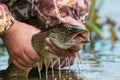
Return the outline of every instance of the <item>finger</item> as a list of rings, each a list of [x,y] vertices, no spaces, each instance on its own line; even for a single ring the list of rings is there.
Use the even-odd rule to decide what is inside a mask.
[[[61,60],[60,58],[61,62],[60,66],[61,68],[66,66],[66,58],[61,58]]]
[[[78,53],[74,52],[71,56],[72,58],[76,58],[76,54]]]
[[[62,58],[61,59],[61,65],[60,66],[62,67],[69,66],[73,65],[74,61],[75,58],[72,57],[68,58],[64,58],[66,57]]]
[[[72,47],[69,49],[76,52],[79,51],[81,48],[82,50],[83,45],[77,45]]]
[[[15,54],[17,55],[13,56],[10,55],[10,59],[12,62],[12,64],[14,60],[18,63],[23,66],[28,67],[25,62],[24,60],[23,62],[23,58],[22,60],[19,55],[18,56],[16,52]]]
[[[47,46],[45,46],[45,49],[51,53],[52,53],[58,56],[59,57],[68,57],[73,56],[73,53],[76,53],[71,50],[58,50],[55,52],[51,47]]]
[[[49,38],[46,38],[46,42],[48,43],[48,46],[45,47],[45,49],[54,54],[60,57],[69,57],[73,55],[75,55],[73,54],[79,51],[78,49],[82,47],[79,45],[80,46],[75,46],[67,50],[65,50],[55,47],[52,43]]]
[[[53,66],[54,68],[58,68],[58,58],[54,59],[52,64],[50,65]]]
[[[45,49],[51,53],[55,54],[57,53],[48,46],[45,46]]]
[[[11,61],[12,59],[17,61],[21,66],[29,67],[33,67],[32,66],[34,62],[32,60],[28,59],[28,58],[25,54],[24,52],[19,52],[22,54],[17,53],[13,53],[15,54],[15,56],[11,56]],[[30,65],[30,63],[31,63],[31,64]]]
[[[53,53],[53,54],[58,56],[59,57],[64,57],[68,56],[68,55],[65,50],[60,50],[58,49],[57,51],[53,50],[50,46],[45,46],[45,49],[51,53]]]
[[[23,66],[22,65],[18,63],[18,60],[17,62],[14,58],[14,60],[12,60],[13,64],[17,67],[23,70],[26,70],[30,68]]]
[[[55,52],[57,52],[58,48],[51,42],[49,38],[47,38],[45,39],[48,44],[48,46],[51,46],[48,48],[50,51],[53,50]],[[52,50],[50,50],[50,49],[51,49]]]
[[[66,63],[66,59],[67,58],[64,57],[60,58],[60,61],[58,58],[53,61],[53,64],[50,64],[54,66],[54,68],[59,68],[60,67],[61,68],[67,66]],[[60,64],[59,65],[59,63],[60,63]]]
[[[32,66],[35,62],[29,58],[25,52],[23,54],[22,53],[20,57],[22,60],[23,61],[28,65],[31,65]]]
[[[38,62],[40,58],[40,57],[36,52],[30,43],[26,48],[25,50],[26,56],[30,59],[32,60],[30,61],[37,62]]]
[[[74,57],[70,57],[70,65],[73,65],[75,58]]]
[[[34,67],[38,67],[38,62],[37,62],[32,65],[33,69]]]
[[[53,44],[48,37],[47,39],[46,37],[46,42],[48,43],[48,47],[47,45],[45,49],[49,51],[50,52],[51,52],[56,55],[60,57],[67,55],[66,54],[65,50],[63,50],[59,48],[58,48],[54,45]]]
[[[18,62],[20,66],[21,64],[21,66],[29,68],[33,66],[34,65],[30,65],[24,61],[24,60],[20,58],[17,58],[13,60],[16,60],[17,64]]]

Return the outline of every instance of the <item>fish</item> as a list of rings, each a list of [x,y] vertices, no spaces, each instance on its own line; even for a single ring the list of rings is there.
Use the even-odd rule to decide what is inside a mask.
[[[59,24],[59,25],[54,26],[48,30],[43,32],[40,32],[34,35],[33,36],[31,40],[31,43],[33,47],[37,53],[40,57],[41,59],[39,61],[39,67],[38,65],[39,70],[42,70],[43,65],[45,64],[45,67],[47,71],[50,65],[51,60],[54,59],[58,58],[59,56],[56,55],[51,53],[46,50],[45,51],[45,47],[47,44],[45,40],[46,38],[50,38],[51,42],[57,47],[66,51],[70,51],[68,50],[73,46],[77,45],[81,45],[85,44],[89,42],[89,31],[85,29],[83,29],[79,26],[74,26],[74,27],[69,25],[69,27],[67,24],[67,26],[63,24]],[[16,78],[17,76],[17,78],[21,77],[19,78],[28,78],[29,73],[32,68],[28,70],[22,70],[18,68],[13,64],[11,63],[5,71],[6,73],[3,75],[7,78],[13,78],[11,77]],[[84,39],[81,39],[82,38]]]
[[[42,58],[40,62],[39,65],[40,63],[40,69],[39,67],[40,71],[42,67],[41,66],[44,63],[42,62],[41,62],[43,59],[46,66],[46,68],[47,70],[50,64],[50,61],[53,59],[58,58],[58,56],[51,53],[45,50],[44,47],[48,44],[45,42],[45,38],[48,38],[46,37],[50,38],[51,42],[57,47],[61,49],[67,51],[65,52],[69,51],[70,48],[77,45],[81,45],[89,42],[89,37],[88,39],[89,33],[89,32],[81,27],[80,26],[76,26],[72,27],[74,26],[64,25],[60,25],[53,27],[49,30],[46,32],[42,32],[42,33],[40,32],[37,34],[33,36],[32,40],[32,44],[34,48],[38,54]],[[83,38],[85,39],[80,39]]]
[[[35,15],[38,19],[38,21],[42,21],[40,22],[44,24],[45,25],[41,27],[45,27],[48,28],[47,30],[40,32],[32,36],[31,43],[33,47],[37,53],[40,57],[39,64],[38,66],[39,70],[42,70],[44,64],[47,71],[50,65],[51,60],[58,58],[60,57],[58,56],[53,54],[45,50],[45,47],[47,44],[45,40],[46,38],[50,38],[51,42],[57,47],[66,51],[67,53],[71,47],[77,45],[83,45],[89,42],[89,31],[82,27],[85,26],[86,17],[88,14],[88,0],[80,0],[82,1],[76,0],[33,0],[25,0],[32,4],[31,7]],[[28,70],[22,70],[16,67],[14,64],[10,63],[7,68],[2,75],[6,78],[10,79],[11,78],[28,78],[29,72],[33,69],[31,68]],[[72,21],[72,24],[68,25],[69,21],[71,23]],[[8,15],[8,20],[10,19]],[[75,25],[71,25],[74,23],[75,23]],[[72,55],[71,53],[68,54]],[[16,14],[16,9],[15,12]],[[23,17],[22,19],[24,19]],[[64,17],[64,21],[63,19]],[[0,30],[2,30],[1,28]],[[81,25],[78,25],[79,24]]]

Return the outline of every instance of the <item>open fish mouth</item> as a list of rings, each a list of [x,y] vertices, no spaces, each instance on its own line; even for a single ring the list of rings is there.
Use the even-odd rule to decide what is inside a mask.
[[[71,32],[70,34],[67,35],[65,38],[65,42],[68,42],[71,43],[71,44],[74,43],[74,44],[82,44],[82,43],[87,43],[91,41],[89,40],[89,35],[90,34],[88,30],[84,29],[81,26],[78,25],[76,26],[65,25],[69,30],[67,30]],[[69,35],[71,38],[68,37]],[[71,30],[70,29],[71,29]],[[71,35],[71,36],[70,35]],[[67,38],[68,38],[68,39]]]
[[[90,42],[89,37],[88,39],[89,35],[88,37],[89,33],[89,32],[85,30],[83,30],[79,32],[74,35],[69,41],[65,43],[65,45],[70,46],[78,45],[78,44],[82,45]],[[67,36],[65,39],[66,41]]]
[[[73,43],[79,43],[79,44],[91,42],[90,41],[88,37],[89,33],[88,32],[83,30],[84,31],[82,31],[78,33],[74,36],[73,37],[70,42]]]
[[[58,47],[62,49],[67,49],[73,46],[78,45],[84,44],[89,42],[89,31],[85,30],[87,29],[82,29],[82,27],[80,26],[59,26],[54,29],[58,31],[53,32],[55,31],[53,31],[50,35],[50,38],[53,43]]]

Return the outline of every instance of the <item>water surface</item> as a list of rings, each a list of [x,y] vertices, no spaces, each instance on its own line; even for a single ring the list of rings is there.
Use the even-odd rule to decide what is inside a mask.
[[[98,41],[98,42],[97,41],[95,46],[95,51],[94,52],[88,52],[86,53],[86,52],[83,52],[81,53],[82,61],[80,65],[79,66],[77,62],[79,62],[79,60],[76,60],[73,66],[73,65],[70,67],[74,71],[76,72],[76,75],[80,76],[80,77],[83,77],[83,80],[120,80],[120,42],[119,41],[116,42],[116,44],[112,51],[110,50],[112,45],[111,43],[111,41],[107,41],[107,42],[105,42],[106,45],[103,46],[102,44],[105,43],[103,41]],[[119,7],[120,7],[119,3],[120,3],[120,0],[102,0],[102,1],[104,1],[104,3],[101,8],[99,12],[99,15],[103,16],[103,19],[106,16],[110,17],[112,19],[116,22],[116,27],[117,25],[120,25],[120,10],[119,10]],[[0,57],[0,70],[6,69],[8,65],[7,65],[8,64],[8,55],[7,54],[5,56],[2,56]],[[107,26],[104,27],[103,32],[105,34],[105,36],[107,36],[109,38],[110,37],[110,34],[108,30],[109,30],[109,27]],[[119,36],[120,32],[118,31],[118,27],[115,28],[116,31],[117,31],[117,35],[120,40],[120,36]],[[66,67],[64,69],[69,69],[69,67]],[[36,79],[33,79],[33,80],[39,80],[39,78]],[[101,0],[98,0],[98,2]],[[95,52],[95,51],[98,51],[98,52]],[[81,70],[79,71],[79,69]],[[79,73],[79,72],[81,72]],[[17,79],[17,80],[19,80]],[[79,67],[79,68],[78,67]],[[22,80],[23,80],[23,79]],[[57,80],[57,79],[56,80]]]

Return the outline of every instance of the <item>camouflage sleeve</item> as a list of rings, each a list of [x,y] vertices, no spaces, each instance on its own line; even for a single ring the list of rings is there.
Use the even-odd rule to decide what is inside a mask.
[[[6,32],[10,27],[13,23],[14,22],[14,18],[17,20],[22,21],[26,21],[28,19],[32,16],[34,15],[29,11],[31,11],[30,8],[30,4],[25,0],[0,0],[0,36],[2,36],[4,32]]]
[[[32,4],[28,1],[30,0],[0,0],[0,3],[2,3],[6,5],[7,5],[8,8],[10,12],[15,19],[19,21],[24,22],[31,25],[36,26],[40,26],[40,22],[38,21],[34,15],[32,7]],[[41,27],[37,27],[41,29],[43,28]]]
[[[39,28],[43,30],[44,29],[48,27],[42,27],[47,25],[49,26],[51,26],[62,23],[65,23],[60,20],[60,18],[62,18],[69,17],[80,23],[81,23],[81,25],[85,26],[86,18],[88,14],[89,2],[92,0],[0,0],[0,2],[1,2],[7,5],[11,13],[15,19],[20,21],[25,22],[34,26],[39,26]],[[64,21],[70,22],[70,20],[66,20]]]
[[[76,21],[80,21],[78,22],[82,24],[80,25],[84,25],[86,20],[86,16],[87,18],[89,8],[90,0],[34,0],[34,4],[32,3],[34,7],[34,12],[40,21],[42,21],[46,26],[46,24],[50,26],[51,26],[62,23],[70,22],[70,19],[67,19],[66,18],[68,17],[74,19],[74,23]],[[65,21],[62,21],[61,18],[62,18],[66,19]]]
[[[23,22],[29,19],[34,16],[32,11],[31,8],[32,5],[26,0],[4,0],[0,1],[0,2],[6,4],[10,11],[13,16],[16,20],[23,21]]]
[[[4,4],[0,4],[0,35],[1,35],[9,29],[14,21],[14,19],[11,15],[8,9]]]

